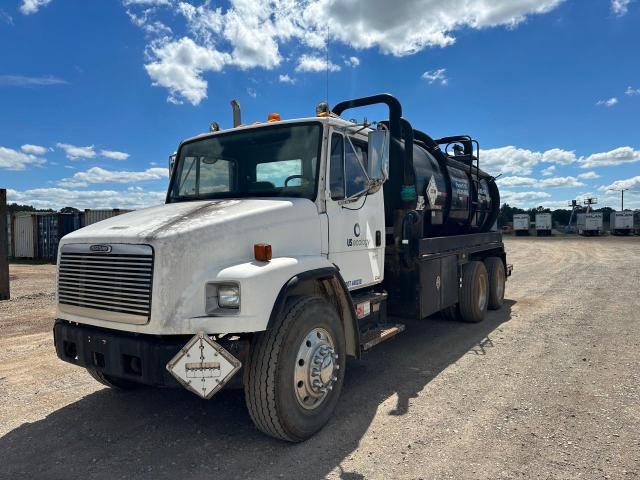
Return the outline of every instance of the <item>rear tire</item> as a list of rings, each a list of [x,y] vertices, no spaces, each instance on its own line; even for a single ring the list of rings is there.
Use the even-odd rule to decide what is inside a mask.
[[[487,271],[483,263],[479,261],[471,261],[463,266],[462,277],[462,287],[460,291],[460,299],[459,303],[460,319],[465,322],[478,323],[484,319],[488,307],[489,285]]]
[[[97,381],[102,384],[108,387],[121,390],[130,390],[135,389],[140,387],[140,384],[124,379],[119,378],[108,375],[102,372],[92,368],[86,368],[87,372]]]
[[[495,310],[502,308],[504,302],[505,284],[505,269],[502,259],[495,257],[488,257],[484,262],[488,274],[489,290],[488,309]]]
[[[329,420],[335,408],[342,388],[346,359],[345,337],[341,320],[333,307],[321,298],[313,297],[301,297],[289,304],[285,312],[270,329],[259,333],[254,337],[245,371],[244,381],[246,402],[251,418],[258,429],[270,436],[287,441],[298,442],[305,440],[321,429]]]

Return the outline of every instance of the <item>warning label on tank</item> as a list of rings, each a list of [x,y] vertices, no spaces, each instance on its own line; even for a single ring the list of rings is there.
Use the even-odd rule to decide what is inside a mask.
[[[438,196],[438,191],[435,180],[433,175],[432,175],[428,184],[426,191],[429,202],[432,207],[434,206]]]

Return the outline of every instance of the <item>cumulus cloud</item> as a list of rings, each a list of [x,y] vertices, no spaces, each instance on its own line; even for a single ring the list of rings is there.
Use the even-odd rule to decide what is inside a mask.
[[[75,187],[86,186],[90,184],[119,183],[135,183],[143,181],[161,180],[168,177],[168,169],[156,167],[147,169],[143,171],[118,171],[108,170],[98,167],[93,167],[85,171],[77,172],[71,177],[63,179],[59,183],[60,186]]]
[[[614,14],[618,16],[622,16],[626,14],[628,11],[628,7],[632,0],[611,0],[611,8]]]
[[[304,54],[299,58],[296,68],[296,71],[301,72],[324,72],[327,70],[333,72],[341,70],[340,66],[333,63],[329,60],[328,63],[326,58],[319,56],[315,56]]]
[[[628,146],[620,147],[607,152],[597,153],[584,157],[579,160],[582,168],[586,168],[606,166],[611,166],[637,162],[640,161],[640,150],[636,150]]]
[[[634,88],[630,86],[628,86],[628,87],[625,92],[625,93],[627,96],[631,96],[640,95],[640,88]]]
[[[352,56],[349,57],[344,59],[344,62],[346,66],[354,68],[360,65],[360,61],[358,57]]]
[[[552,165],[542,170],[541,173],[544,176],[549,176],[553,174],[556,170],[556,166],[554,165]]]
[[[288,74],[283,74],[285,75],[280,74],[282,75],[279,75],[279,82],[284,83],[293,84],[297,83],[296,82],[295,78],[290,77]]]
[[[46,147],[35,145],[29,144],[25,144],[21,146],[22,153],[23,152],[28,154],[39,155],[43,155],[48,151]]]
[[[539,204],[538,202],[542,201],[551,197],[549,193],[542,191],[517,191],[501,190],[500,194],[502,203],[506,203],[510,205],[526,208]]]
[[[166,195],[166,191],[151,191],[137,187],[130,187],[125,190],[75,190],[68,188],[39,188],[20,191],[9,189],[7,193],[8,201],[31,205],[41,209],[58,209],[70,205],[80,209],[90,208],[94,209],[105,208],[124,208],[135,209],[163,203]]]
[[[543,179],[538,182],[538,186],[543,188],[554,187],[578,187],[583,186],[586,184],[579,181],[576,177],[570,176],[564,177],[555,177]]]
[[[20,5],[20,10],[24,15],[28,15],[37,13],[39,9],[48,5],[52,0],[23,0],[21,7]]]
[[[448,79],[446,76],[446,68],[440,68],[440,69],[428,71],[424,72],[421,77],[429,83],[429,84],[438,83],[442,85],[448,85]]]
[[[590,171],[578,175],[578,178],[587,179],[595,179],[600,178],[600,175],[598,174],[594,171]]]
[[[636,190],[640,190],[640,176],[635,176],[630,178],[616,181],[608,185],[600,187],[600,190],[609,192],[614,191],[618,191],[622,189]]]
[[[564,165],[568,165],[578,160],[574,151],[569,151],[557,148],[554,148],[543,152],[541,160],[543,162],[554,163]]]
[[[525,186],[533,186],[537,184],[537,180],[533,178],[529,177],[515,176],[510,176],[506,177],[503,177],[497,180],[497,184],[502,187]]]
[[[185,1],[124,0],[133,22],[151,34],[159,7],[166,6],[185,19],[187,36],[179,39],[163,28],[156,28],[156,36],[147,49],[150,59],[146,66],[154,84],[170,90],[170,102],[183,98],[196,106],[206,95],[207,85],[202,73],[221,70],[228,66],[274,69],[285,60],[280,51],[282,46],[291,42],[307,47],[306,58],[298,62],[298,71],[321,71],[327,66],[316,61],[328,40],[358,50],[376,48],[384,54],[399,56],[414,54],[428,47],[444,47],[455,42],[455,32],[466,28],[479,29],[498,26],[515,27],[530,15],[543,14],[557,7],[563,0],[433,0],[409,0],[392,3],[382,0],[371,0],[364,9],[359,1],[338,2],[323,0],[231,0],[227,6],[221,7],[206,1],[197,6]],[[352,68],[360,61],[351,55],[345,62]],[[197,49],[200,62],[191,60]],[[338,66],[332,63],[329,68],[337,70]],[[183,46],[178,56],[174,51]],[[187,46],[185,38],[193,41]]]
[[[74,160],[82,158],[86,159],[90,159],[96,157],[96,153],[93,145],[88,146],[84,147],[76,146],[71,144],[63,143],[57,143],[56,146],[64,151],[69,159]]]
[[[100,156],[108,158],[115,160],[124,160],[128,159],[130,155],[127,153],[118,151],[106,150],[101,150],[100,152]]]
[[[481,153],[481,164],[483,168],[493,174],[503,173],[507,174],[528,175],[532,173],[534,166],[542,162],[566,165],[576,161],[576,157],[575,152],[563,150],[558,148],[551,149],[543,152],[529,150],[512,146],[503,147],[483,150]]]
[[[595,103],[597,104],[595,105],[607,107],[612,107],[619,103],[618,99],[616,97],[612,97],[610,98],[605,100],[601,100]]]
[[[27,166],[33,165],[37,166],[46,163],[46,160],[35,155],[24,151],[19,151],[9,148],[0,146],[0,169],[4,169],[18,171],[25,170]]]

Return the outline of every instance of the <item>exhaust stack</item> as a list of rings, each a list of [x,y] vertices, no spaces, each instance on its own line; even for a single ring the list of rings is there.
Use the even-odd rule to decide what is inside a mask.
[[[231,102],[231,106],[233,111],[233,127],[237,127],[242,124],[241,123],[241,111],[239,102],[235,99],[234,98]]]

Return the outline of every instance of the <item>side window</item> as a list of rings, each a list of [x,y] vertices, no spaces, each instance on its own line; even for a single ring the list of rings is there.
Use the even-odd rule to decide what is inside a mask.
[[[363,148],[355,143],[352,147],[351,142],[345,142],[345,179],[346,177],[345,194],[347,198],[363,191],[366,186],[366,175],[358,159],[359,156],[366,165],[366,154],[363,154]],[[355,146],[357,150],[353,150]]]
[[[330,161],[330,184],[331,200],[339,200],[345,198],[344,169],[344,140],[342,135],[336,133],[332,134]]]
[[[268,182],[272,184],[276,187],[280,188],[285,186],[285,180],[292,175],[302,175],[302,159],[295,159],[291,160],[286,160],[263,163],[256,164],[256,182]],[[289,181],[287,187],[300,186],[302,182],[300,178],[296,178]]]

